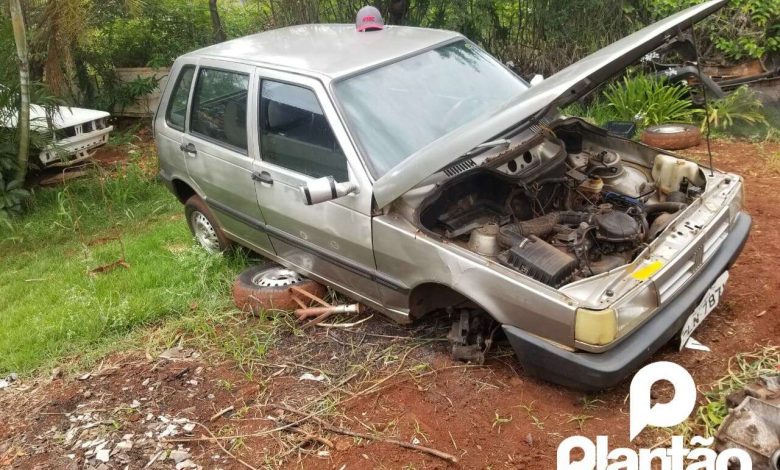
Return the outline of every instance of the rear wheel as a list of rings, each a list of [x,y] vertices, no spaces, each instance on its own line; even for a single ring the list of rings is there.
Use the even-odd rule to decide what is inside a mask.
[[[197,243],[209,252],[214,253],[223,252],[228,250],[232,244],[222,230],[217,221],[203,200],[198,195],[192,195],[185,203],[185,214],[188,225]]]

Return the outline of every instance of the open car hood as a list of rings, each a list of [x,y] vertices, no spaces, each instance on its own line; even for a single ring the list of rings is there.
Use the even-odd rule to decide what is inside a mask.
[[[514,101],[490,117],[466,125],[438,139],[407,158],[376,181],[374,185],[374,195],[377,205],[381,208],[389,204],[428,177],[478,145],[496,137],[534,116],[546,113],[552,107],[563,107],[579,99],[648,53],[659,47],[680,31],[687,29],[694,23],[708,16],[725,5],[728,0],[711,0],[678,13],[651,25],[616,42],[592,54],[562,70],[524,92]]]

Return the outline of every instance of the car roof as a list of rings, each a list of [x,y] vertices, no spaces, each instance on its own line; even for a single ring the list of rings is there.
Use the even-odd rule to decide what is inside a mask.
[[[325,76],[334,79],[347,75],[433,47],[462,37],[459,33],[443,30],[397,26],[387,26],[383,31],[357,32],[355,26],[350,24],[308,24],[280,28],[224,42],[189,53],[186,57],[205,57],[225,59]]]

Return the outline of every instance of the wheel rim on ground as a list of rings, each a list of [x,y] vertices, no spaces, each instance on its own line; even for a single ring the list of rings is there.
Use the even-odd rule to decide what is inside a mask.
[[[678,125],[666,125],[664,126],[660,126],[653,131],[660,134],[682,133],[686,131],[685,127]]]
[[[282,287],[297,284],[303,282],[304,278],[294,271],[281,267],[275,267],[264,270],[252,277],[252,283],[257,286],[262,287]]]
[[[202,247],[208,251],[214,253],[219,251],[219,240],[215,229],[206,216],[197,210],[192,212],[191,217],[191,221],[195,238]]]

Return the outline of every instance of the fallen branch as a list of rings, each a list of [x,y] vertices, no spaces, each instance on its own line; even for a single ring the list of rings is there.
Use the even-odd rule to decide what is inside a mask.
[[[250,438],[261,437],[296,426],[306,421],[306,417],[295,422],[282,425],[275,428],[254,433],[224,436],[200,437],[168,438],[161,439],[161,442],[166,443],[180,443],[197,442],[221,440],[245,439]]]
[[[286,429],[287,430],[298,433],[304,436],[304,442],[311,441],[315,441],[320,443],[330,448],[334,448],[334,445],[329,439],[319,436],[310,433],[296,426],[291,427]]]
[[[386,438],[333,426],[312,414],[300,411],[283,405],[273,404],[266,405],[295,414],[315,421],[328,431],[344,435],[393,444],[406,448],[426,453],[454,464],[458,464],[458,458],[452,455],[439,450],[423,446],[413,444],[403,441],[391,438]]]
[[[235,406],[231,405],[219,411],[212,416],[210,417],[209,421],[212,422],[221,417],[227,413],[233,411]]]
[[[290,286],[290,290],[294,292],[302,295],[318,303],[324,307],[330,307],[331,305],[326,302],[322,299],[296,286]]]
[[[123,267],[130,270],[130,266],[124,259],[120,259],[111,263],[99,266],[88,271],[88,274],[93,277],[99,274],[106,273],[115,269],[118,267]]]
[[[237,457],[224,447],[209,429],[204,425],[197,422],[192,422],[205,430],[209,435],[215,444],[224,452],[235,460],[251,470],[257,470],[257,468],[249,464],[241,459]]]
[[[317,326],[329,328],[350,328],[361,324],[373,318],[373,314],[370,316],[358,321],[350,323],[323,323],[317,324]]]

